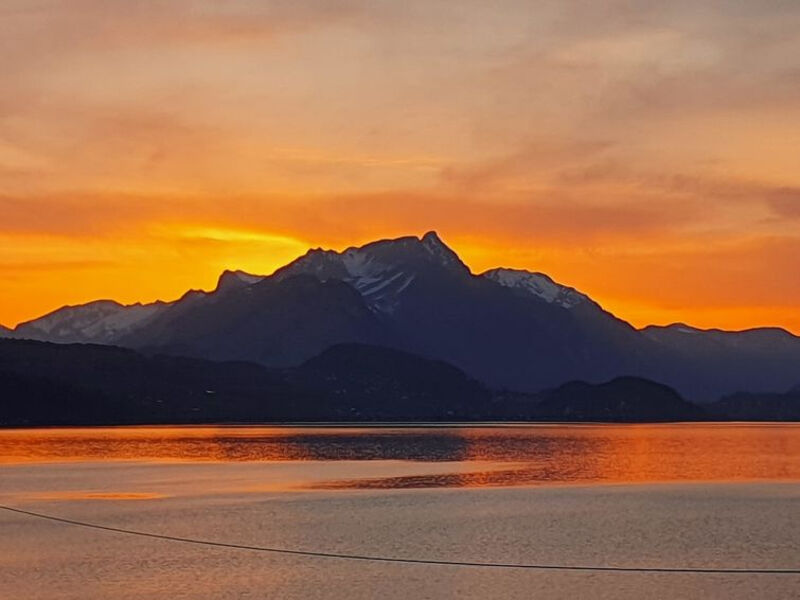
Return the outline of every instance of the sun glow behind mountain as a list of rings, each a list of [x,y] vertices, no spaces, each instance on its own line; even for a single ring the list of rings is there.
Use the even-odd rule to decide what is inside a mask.
[[[340,248],[436,228],[475,272],[502,265],[540,271],[590,294],[612,312],[638,325],[683,321],[706,327],[784,326],[800,333],[800,227],[800,107],[797,81],[800,7],[723,1],[711,7],[682,1],[665,5],[644,0],[622,7],[593,2],[427,3],[308,2],[304,3],[206,2],[36,4],[13,0],[0,8],[0,36],[9,43],[0,57],[4,77],[0,119],[0,322],[9,326],[61,306],[106,297],[128,302],[175,298],[190,288],[212,288],[224,268],[267,274],[314,246]]]

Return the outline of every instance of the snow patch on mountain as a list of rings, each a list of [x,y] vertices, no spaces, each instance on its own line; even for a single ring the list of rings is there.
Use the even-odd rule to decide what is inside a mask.
[[[417,269],[430,267],[451,269],[469,273],[468,269],[451,249],[444,244],[435,232],[428,232],[422,238],[406,237],[375,242],[359,247],[351,247],[341,252],[319,249],[310,250],[307,254],[276,272],[274,276],[279,280],[290,276],[305,274],[314,276],[322,281],[331,280],[342,280],[356,289],[375,312],[393,313],[401,300],[401,296],[417,278]]]
[[[398,294],[402,292],[401,285],[406,282],[407,275],[395,265],[383,262],[368,253],[356,248],[350,248],[340,256],[344,274],[340,274],[338,278],[351,285],[360,293],[370,307],[375,311],[390,313],[395,310],[398,299]]]
[[[440,264],[447,267],[465,268],[458,255],[441,240],[435,231],[428,231],[421,239],[422,245],[429,254]]]
[[[46,341],[69,343],[77,342],[112,343],[120,336],[129,332],[157,314],[169,304],[161,303],[124,305],[110,300],[100,300],[83,305],[63,307],[38,319],[21,324],[14,330],[15,336]]]
[[[506,287],[521,290],[549,303],[556,304],[568,309],[573,308],[583,303],[591,301],[587,296],[570,287],[559,284],[546,275],[542,273],[506,268],[498,268],[483,273],[482,277]]]

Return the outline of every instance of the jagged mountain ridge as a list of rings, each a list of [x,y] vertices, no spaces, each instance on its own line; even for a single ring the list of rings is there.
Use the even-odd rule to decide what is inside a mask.
[[[333,343],[356,342],[392,347],[432,358],[448,360],[491,385],[531,389],[575,376],[604,377],[608,352],[590,351],[591,340],[583,339],[576,320],[562,308],[527,295],[518,294],[483,277],[473,276],[459,258],[432,232],[420,239],[409,237],[378,242],[339,253],[314,249],[268,278],[246,277],[232,272],[224,273],[215,293],[174,304],[140,330],[118,340],[123,346],[219,360],[254,360],[270,366],[288,366],[312,357]],[[530,363],[540,363],[533,371]]]
[[[329,250],[315,249],[275,272],[274,279],[283,280],[301,274],[310,275],[323,281],[334,280],[344,281],[356,289],[373,310],[384,313],[392,313],[396,307],[399,297],[414,281],[421,269],[435,267],[469,276],[469,269],[452,250],[445,245],[434,232],[428,232],[421,238],[410,237],[374,242],[361,247],[351,247],[340,253]]]
[[[211,294],[193,297],[187,302],[177,302],[146,326],[119,340],[120,345],[150,351],[217,360],[249,360],[273,367],[282,367],[296,365],[321,352],[332,345],[346,342],[381,343],[386,339],[385,325],[367,306],[354,288],[338,280],[322,281],[307,275],[282,280],[265,278],[251,285],[223,288]]]
[[[74,306],[66,306],[37,319],[22,323],[13,330],[13,337],[60,343],[114,343],[121,337],[134,330],[143,326],[160,312],[168,307],[171,303],[157,302],[146,304],[137,303],[130,305],[124,305],[112,300],[98,300],[86,304]]]
[[[341,280],[356,288],[374,309],[391,312],[390,297],[403,291],[414,280],[414,273],[405,274],[393,261],[398,259],[391,254],[398,249],[414,251],[420,244],[431,261],[438,256],[443,264],[456,266],[465,273],[469,273],[469,269],[452,250],[443,243],[435,232],[429,232],[420,239],[411,236],[374,242],[361,247],[351,247],[340,253],[332,250],[314,249],[269,276],[252,274],[239,270],[226,270],[220,275],[216,288],[210,292],[191,290],[177,301],[124,305],[112,300],[99,300],[80,305],[65,306],[43,316],[20,324],[14,330],[0,326],[0,333],[31,339],[61,343],[114,343],[119,338],[145,324],[146,319],[153,318],[175,305],[183,305],[197,299],[254,285],[270,277],[283,280],[295,275],[306,274],[325,281],[332,279]],[[568,307],[584,302],[593,302],[586,295],[555,282],[545,274],[512,269],[499,268],[485,272],[482,276],[501,285],[526,291],[544,300]]]
[[[313,250],[276,273],[274,277],[282,279],[301,274],[312,275],[322,280],[334,279],[347,282],[360,292],[365,302],[387,325],[390,335],[385,344],[429,357],[447,360],[493,386],[531,389],[574,377],[602,378],[625,366],[630,357],[614,352],[617,343],[609,338],[603,352],[583,333],[578,314],[567,312],[561,304],[552,300],[574,293],[567,288],[552,298],[513,289],[485,275],[474,275],[453,251],[432,231],[419,238],[408,237],[371,243],[359,248],[350,248],[341,253]],[[633,329],[587,303],[587,308],[625,334]]]
[[[531,294],[548,302],[557,304],[565,308],[573,308],[581,304],[593,301],[587,296],[570,287],[559,284],[554,281],[547,274],[516,269],[502,268],[496,268],[482,273],[484,277],[506,287],[519,290],[524,293]]]
[[[680,326],[639,330],[603,309],[587,295],[557,283],[544,274],[500,268],[476,276],[433,231],[422,236],[383,240],[339,252],[315,248],[268,277],[236,271],[224,271],[214,292],[189,291],[177,302],[127,307],[113,303],[93,303],[79,307],[67,307],[18,327],[11,335],[58,342],[73,341],[117,344],[132,348],[220,360],[253,360],[272,367],[296,365],[338,343],[361,343],[396,348],[428,358],[446,360],[492,387],[531,392],[571,380],[602,381],[622,375],[639,375],[669,384],[691,399],[710,400],[735,391],[771,391],[785,389],[800,369],[800,339],[782,330],[756,330],[752,332],[704,332]]]

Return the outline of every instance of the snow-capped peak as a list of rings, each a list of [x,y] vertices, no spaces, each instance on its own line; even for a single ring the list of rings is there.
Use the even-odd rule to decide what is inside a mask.
[[[313,275],[323,280],[336,279],[343,281],[354,287],[374,310],[381,312],[391,312],[395,309],[399,294],[408,287],[415,277],[413,273],[406,273],[400,266],[384,260],[379,256],[364,248],[349,248],[341,253],[329,251],[316,251],[302,264],[297,264],[296,271]]]
[[[546,274],[515,269],[505,268],[498,268],[486,272],[481,276],[505,287],[521,290],[552,304],[556,304],[569,309],[588,301],[588,297],[573,288],[561,285],[554,281]]]
[[[445,266],[457,266],[462,268],[466,268],[456,253],[442,241],[435,231],[428,231],[420,240],[422,245],[428,252],[432,256],[441,264]]]
[[[313,275],[323,281],[331,279],[344,281],[357,289],[373,309],[382,312],[392,312],[396,307],[400,297],[417,278],[422,270],[442,267],[454,271],[469,273],[467,268],[453,251],[443,243],[435,232],[429,232],[420,238],[411,236],[374,242],[360,247],[351,247],[341,252],[319,249],[312,250],[275,274],[279,279],[294,275],[303,274]]]

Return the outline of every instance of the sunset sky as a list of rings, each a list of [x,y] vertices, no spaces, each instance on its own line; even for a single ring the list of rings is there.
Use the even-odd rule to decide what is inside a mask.
[[[542,271],[585,292],[634,325],[681,321],[704,327],[741,328],[776,324],[800,332],[800,1],[630,0],[289,1],[3,0],[0,11],[0,323],[9,326],[62,306],[105,297],[127,302],[174,299],[190,288],[211,288],[225,267],[266,274],[313,246],[340,248],[381,238],[436,230],[476,272],[501,265]]]

